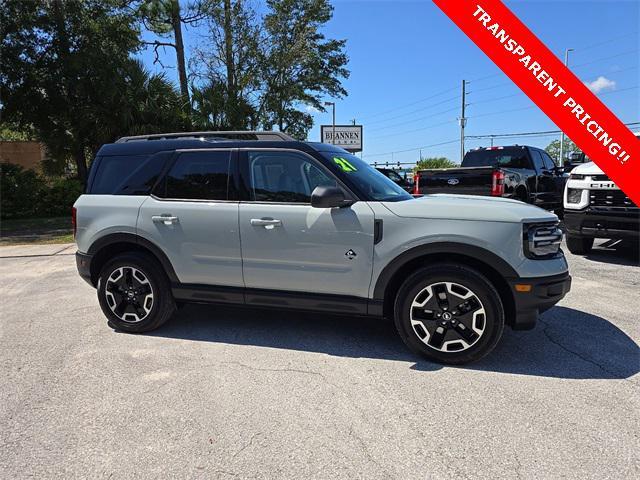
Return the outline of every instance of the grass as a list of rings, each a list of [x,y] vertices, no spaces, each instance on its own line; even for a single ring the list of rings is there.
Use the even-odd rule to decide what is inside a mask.
[[[0,221],[0,245],[37,244],[56,244],[73,242],[71,219],[68,217],[54,217],[48,218],[10,219]]]

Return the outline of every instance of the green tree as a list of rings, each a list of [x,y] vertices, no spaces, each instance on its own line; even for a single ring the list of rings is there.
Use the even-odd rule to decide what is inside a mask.
[[[332,17],[334,9],[327,0],[267,0],[269,11],[264,19],[264,28],[268,41],[264,43],[261,59],[262,76],[264,80],[264,89],[259,109],[264,126],[277,125],[280,130],[304,139],[312,125],[312,118],[308,113],[300,111],[300,107],[306,104],[324,112],[323,97],[340,98],[347,94],[340,80],[349,77],[349,72],[346,67],[348,58],[344,51],[346,40],[326,39],[321,30]]]
[[[4,0],[0,5],[0,23],[4,28],[0,61],[0,94],[3,120],[33,129],[37,137],[46,145],[50,155],[55,158],[74,158],[79,178],[85,182],[87,171],[87,157],[99,142],[105,109],[95,107],[101,103],[105,93],[113,89],[115,73],[128,61],[129,54],[138,48],[139,42],[135,17],[121,0],[52,0],[45,2],[23,2],[19,0]]]
[[[260,24],[255,12],[243,1],[223,0],[209,6],[206,23],[208,34],[204,43],[195,49],[190,66],[194,77],[200,80],[199,93],[195,94],[194,109],[205,109],[194,114],[200,122],[208,118],[216,128],[238,130],[258,128],[258,119],[255,102],[261,82],[258,65],[261,34]]]
[[[153,47],[155,55],[154,63],[161,63],[158,49],[162,47],[169,47],[174,49],[176,54],[176,63],[181,94],[188,127],[190,119],[190,103],[189,84],[186,66],[186,59],[183,35],[183,25],[194,25],[206,17],[206,13],[214,0],[199,0],[188,4],[183,8],[178,0],[142,0],[138,8],[141,19],[145,27],[162,39],[143,43]]]
[[[563,165],[564,159],[560,162],[560,140],[554,140],[548,144],[545,150],[559,165]],[[576,152],[580,151],[579,147],[571,140],[569,138],[565,137],[563,149],[563,155],[565,156],[571,152]]]
[[[426,158],[422,158],[419,160],[414,168],[414,171],[426,169],[451,168],[460,166],[459,165],[445,157],[430,157]]]

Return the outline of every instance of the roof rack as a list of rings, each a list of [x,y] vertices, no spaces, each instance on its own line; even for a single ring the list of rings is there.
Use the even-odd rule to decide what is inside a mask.
[[[295,139],[284,133],[272,131],[199,131],[197,132],[180,132],[121,137],[114,143],[123,143],[135,141],[182,139],[205,139],[226,141],[229,140],[252,141],[295,141]]]

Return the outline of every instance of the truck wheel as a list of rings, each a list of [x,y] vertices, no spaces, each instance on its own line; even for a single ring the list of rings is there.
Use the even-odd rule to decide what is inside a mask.
[[[493,286],[480,272],[462,265],[446,264],[439,264],[420,269],[411,275],[400,288],[395,301],[395,325],[405,344],[413,351],[435,361],[448,364],[463,364],[478,360],[491,352],[501,337],[504,326],[504,310],[499,294]]]
[[[135,333],[146,332],[158,328],[170,318],[176,309],[169,282],[163,270],[152,257],[142,253],[134,252],[116,256],[102,268],[99,276],[97,293],[99,302],[103,312],[107,318],[109,326],[115,329]]]
[[[567,234],[566,241],[568,249],[571,253],[579,255],[588,254],[592,249],[594,241],[594,238],[580,236],[580,235],[571,234]]]

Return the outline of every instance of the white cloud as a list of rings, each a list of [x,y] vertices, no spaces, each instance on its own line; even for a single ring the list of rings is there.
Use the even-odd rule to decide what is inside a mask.
[[[315,107],[311,105],[306,105],[305,108],[305,110],[307,113],[314,114],[320,113],[320,110]]]
[[[585,84],[593,93],[597,94],[603,91],[608,90],[614,90],[616,86],[616,82],[607,78],[603,76],[599,76],[598,78],[593,81],[589,82],[585,82]]]

